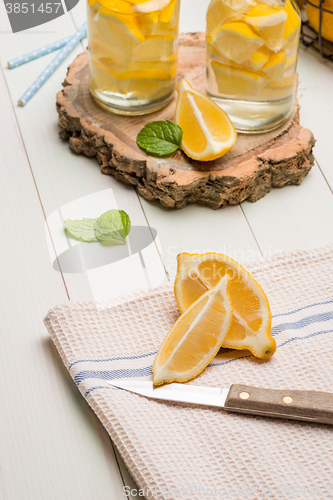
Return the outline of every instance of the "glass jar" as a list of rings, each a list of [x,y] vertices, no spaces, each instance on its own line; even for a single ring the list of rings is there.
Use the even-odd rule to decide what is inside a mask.
[[[239,132],[248,133],[259,133],[273,130],[286,121],[291,114],[293,108],[295,80],[300,32],[300,14],[298,6],[291,0],[212,0],[207,11],[207,92],[228,114]]]
[[[94,0],[88,0],[87,13],[90,80],[90,91],[95,100],[104,108],[117,114],[140,115],[155,111],[167,105],[172,99],[176,84],[178,45],[178,32],[180,0],[151,0],[147,1],[137,0],[101,0],[99,4]]]

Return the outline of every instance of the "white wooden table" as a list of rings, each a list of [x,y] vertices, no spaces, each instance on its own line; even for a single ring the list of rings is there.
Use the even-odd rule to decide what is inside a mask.
[[[248,203],[216,211],[204,207],[190,206],[180,211],[170,211],[140,198],[135,191],[102,174],[96,160],[74,155],[67,144],[58,138],[57,114],[55,110],[55,93],[60,90],[68,65],[86,44],[77,47],[25,108],[18,108],[17,100],[54,55],[48,56],[13,70],[6,69],[7,60],[73,33],[85,20],[85,2],[81,1],[71,13],[43,26],[12,35],[2,1],[0,7],[0,144],[1,283],[0,292],[1,343],[0,356],[0,496],[1,500],[117,500],[124,498],[123,485],[133,483],[107,434],[72,382],[45,330],[42,320],[48,310],[60,302],[113,294],[138,286],[155,286],[166,279],[172,280],[175,274],[175,256],[182,251],[193,252],[216,251],[225,253],[245,264],[250,260],[297,248],[312,248],[333,242],[333,63],[323,60],[315,53],[301,48],[299,61],[301,117],[302,125],[310,128],[317,139],[315,150],[316,164],[301,186],[277,189],[255,204]],[[146,269],[133,256],[125,267],[121,262],[106,271],[107,280],[98,270],[79,274],[61,274],[52,268],[53,255],[68,245],[61,229],[61,219],[68,216],[89,217],[101,214],[106,203],[106,210],[117,206],[130,214],[133,225],[149,225],[158,231],[158,240],[144,254]],[[181,31],[204,31],[205,13],[209,0],[182,0]]]

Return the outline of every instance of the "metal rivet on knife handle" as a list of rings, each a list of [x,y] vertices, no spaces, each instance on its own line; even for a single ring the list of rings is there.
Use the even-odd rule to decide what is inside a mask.
[[[233,384],[230,388],[224,406],[226,410],[244,413],[266,416],[320,422],[320,423],[333,424],[333,394],[316,391],[296,390],[283,390],[269,389],[249,386],[241,384]]]

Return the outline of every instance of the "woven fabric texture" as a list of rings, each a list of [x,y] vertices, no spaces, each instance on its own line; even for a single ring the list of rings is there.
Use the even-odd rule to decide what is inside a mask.
[[[166,334],[179,315],[171,284],[147,293],[138,291],[124,297],[96,302],[68,302],[51,310],[45,319],[45,324],[63,360],[83,395],[105,427],[119,450],[131,474],[148,499],[158,500],[222,498],[229,499],[244,498],[281,500],[285,498],[316,499],[333,499],[333,428],[326,425],[225,413],[219,410],[176,403],[161,403],[123,391],[101,386],[100,380],[104,375],[94,370],[79,370],[80,363],[93,363],[94,368],[110,358],[117,360],[116,368],[112,372],[114,378],[122,378],[122,370],[131,366],[131,356],[141,359],[156,352]],[[263,361],[243,353],[237,353],[230,363],[230,353],[220,353],[219,359],[229,361],[210,365],[193,381],[196,385],[223,386],[234,383],[242,383],[266,388],[315,390],[333,392],[333,245],[318,250],[293,252],[268,260],[252,263],[247,268],[267,293],[276,326],[282,317],[298,318],[293,327],[288,326],[292,321],[283,321],[285,331],[276,353],[270,360]],[[297,332],[303,327],[307,333],[298,338],[288,328]],[[89,391],[82,380],[85,375],[90,381]],[[149,372],[137,372],[147,379],[152,378]],[[319,313],[311,313],[318,307]]]

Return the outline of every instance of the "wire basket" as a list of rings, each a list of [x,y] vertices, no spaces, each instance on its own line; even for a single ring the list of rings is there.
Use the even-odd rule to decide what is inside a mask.
[[[322,35],[323,14],[327,13],[332,16],[332,32],[333,30],[333,11],[322,7],[323,2],[324,4],[324,0],[319,0],[319,5],[315,5],[315,4],[308,0],[304,0],[304,4],[308,4],[312,7],[318,10],[319,21],[318,34],[308,20],[302,20],[301,27],[301,40],[304,46],[310,46],[317,50],[323,58],[328,58],[333,60],[333,43],[325,39]],[[306,14],[303,11],[302,14]]]

